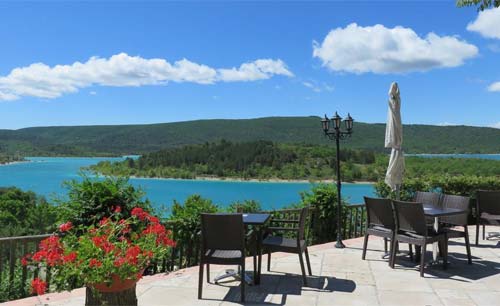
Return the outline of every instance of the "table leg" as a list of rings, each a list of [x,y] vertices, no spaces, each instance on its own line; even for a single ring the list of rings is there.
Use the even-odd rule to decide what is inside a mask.
[[[433,245],[432,253],[433,257],[433,261],[434,263],[438,262],[438,242],[434,242]],[[438,217],[435,217],[434,220],[434,225],[433,227],[436,232],[438,232],[439,228],[439,222]],[[424,254],[421,255],[424,256]]]
[[[254,281],[256,285],[260,284],[261,271],[262,257],[262,228],[263,227],[259,226],[257,232],[257,247],[258,261],[257,268],[258,270],[256,279]]]

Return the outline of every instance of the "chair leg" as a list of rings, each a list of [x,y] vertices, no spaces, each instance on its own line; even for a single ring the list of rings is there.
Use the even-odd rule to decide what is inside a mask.
[[[421,255],[421,246],[417,245],[415,245],[415,262],[416,262],[420,261]]]
[[[202,299],[202,295],[203,279],[203,273],[204,265],[202,261],[200,261],[199,268],[199,276],[198,293],[198,299]]]
[[[207,277],[207,283],[210,283],[210,264],[207,263],[206,265]]]
[[[388,251],[388,240],[385,236],[384,238],[384,252],[387,253]]]
[[[267,267],[267,271],[269,272],[270,271],[271,263],[271,251],[268,251]]]
[[[364,237],[363,249],[362,256],[362,260],[365,260],[367,248],[369,234],[366,233]],[[385,242],[386,243],[387,243],[386,239]]]
[[[424,277],[424,271],[425,261],[426,247],[427,245],[425,241],[424,244],[420,247],[422,248],[421,252],[420,265],[420,276],[423,277]]]
[[[413,249],[412,244],[409,244],[409,252],[410,260],[413,261]]]
[[[393,238],[393,240],[391,242],[391,246],[390,250],[391,254],[390,255],[389,264],[391,268],[394,268],[396,256],[396,244],[397,242],[395,238]]]
[[[241,292],[241,303],[244,303],[245,301],[245,276],[244,278],[245,272],[245,259],[244,257],[241,266],[241,273],[242,277],[240,282]]]
[[[479,232],[480,228],[479,221],[477,221],[476,226],[476,241],[475,243],[477,247],[479,244]]]
[[[309,275],[312,276],[312,272],[310,262],[308,251],[307,246],[305,249],[305,254],[306,262],[308,270]]]
[[[443,270],[445,270],[447,269],[448,259],[448,237],[446,233],[445,235],[442,244],[442,248],[443,266]]]
[[[485,224],[483,224],[483,228],[482,239],[483,240],[487,239],[485,237]]]
[[[468,229],[467,224],[465,227],[464,225],[465,238],[464,236],[465,240],[466,248],[468,260],[468,264],[472,264],[472,260],[471,253],[469,237]]]
[[[257,278],[257,257],[256,252],[253,252],[253,277],[254,283]]]
[[[298,254],[302,272],[303,282],[304,286],[307,286],[307,280],[305,270],[302,254],[300,250],[299,249]]]

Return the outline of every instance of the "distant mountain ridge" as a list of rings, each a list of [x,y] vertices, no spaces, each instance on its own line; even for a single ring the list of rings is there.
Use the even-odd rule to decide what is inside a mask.
[[[136,154],[156,151],[165,148],[200,143],[217,141],[223,139],[238,142],[260,140],[289,143],[329,144],[321,131],[320,117],[269,117],[253,119],[223,119],[201,120],[169,123],[134,125],[114,125],[39,127],[25,128],[17,130],[0,130],[0,152],[9,153],[18,153],[26,155],[66,155],[70,156]],[[407,153],[500,153],[500,129],[482,127],[456,126],[404,125],[404,148]],[[385,124],[355,122],[353,136],[342,144],[347,147],[383,151]]]

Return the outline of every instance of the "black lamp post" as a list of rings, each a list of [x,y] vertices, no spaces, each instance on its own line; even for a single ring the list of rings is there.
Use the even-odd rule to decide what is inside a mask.
[[[353,119],[349,113],[347,117],[344,121],[346,130],[344,131],[341,130],[341,126],[342,118],[336,112],[334,117],[329,120],[325,114],[325,118],[321,120],[324,133],[330,139],[336,141],[337,185],[338,204],[337,207],[337,241],[335,247],[338,248],[344,248],[345,246],[342,241],[341,226],[341,186],[340,163],[340,140],[351,136],[352,132],[353,124]],[[334,125],[330,128],[330,122]]]

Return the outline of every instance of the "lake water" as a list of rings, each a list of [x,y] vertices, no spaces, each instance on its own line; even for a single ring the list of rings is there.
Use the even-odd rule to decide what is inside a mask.
[[[264,209],[279,208],[289,204],[298,202],[300,199],[299,192],[312,189],[310,183],[241,182],[162,179],[130,179],[131,184],[143,188],[147,196],[155,206],[165,205],[170,206],[174,199],[182,203],[190,194],[197,194],[210,199],[215,203],[225,206],[235,201],[249,199],[257,200],[261,203]],[[123,158],[63,158],[29,157],[30,162],[0,166],[0,186],[15,186],[25,190],[31,190],[50,199],[56,196],[64,196],[66,192],[62,184],[66,180],[79,179],[80,168],[94,164],[104,160],[118,161]],[[374,196],[374,187],[369,184],[342,184],[342,195],[351,203],[362,203],[364,196]]]

